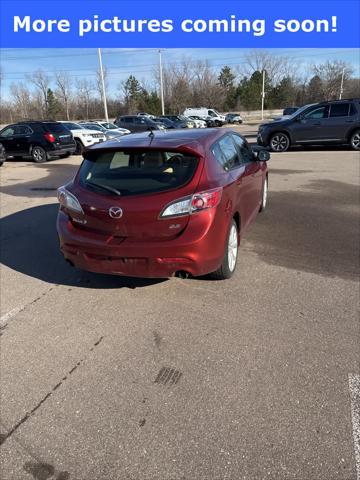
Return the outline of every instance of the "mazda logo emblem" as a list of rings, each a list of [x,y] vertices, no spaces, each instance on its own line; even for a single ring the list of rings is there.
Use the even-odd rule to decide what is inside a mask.
[[[113,206],[114,207],[110,207],[108,212],[110,217],[113,218],[121,218],[123,214],[122,208]]]

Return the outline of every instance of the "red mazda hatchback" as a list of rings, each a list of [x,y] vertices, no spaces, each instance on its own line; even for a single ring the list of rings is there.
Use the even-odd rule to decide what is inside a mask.
[[[60,206],[57,222],[61,250],[66,260],[76,267],[93,272],[130,276],[165,278],[179,273],[199,276],[210,273],[217,279],[230,279],[236,268],[240,238],[259,212],[266,207],[268,184],[267,162],[270,153],[260,148],[255,154],[243,137],[231,130],[213,129],[186,129],[177,131],[143,133],[126,136],[94,146],[84,152],[84,160],[74,180],[57,190]]]

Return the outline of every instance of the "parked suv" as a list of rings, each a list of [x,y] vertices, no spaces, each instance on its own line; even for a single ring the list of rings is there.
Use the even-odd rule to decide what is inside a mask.
[[[317,145],[340,144],[348,144],[355,150],[360,150],[360,98],[355,99],[342,100],[323,102],[316,104],[304,106],[287,118],[260,125],[259,127],[257,139],[259,145],[270,147],[271,150],[277,152],[283,152],[293,145]]]
[[[107,140],[106,135],[101,131],[94,129],[91,130],[73,122],[62,121],[63,126],[67,128],[71,132],[76,143],[76,151],[75,153],[80,155],[83,153],[84,149],[97,143],[99,143]]]
[[[76,146],[72,134],[60,123],[52,121],[27,121],[9,125],[0,131],[0,142],[6,150],[6,157],[32,157],[35,162],[40,163],[44,162],[51,158],[58,157],[66,157],[75,152]]]
[[[266,161],[270,158],[269,152],[257,146],[253,150],[244,138],[232,131],[215,129],[178,129],[150,135],[146,132],[122,137],[121,141],[112,140],[87,150],[84,154],[84,161],[75,177],[66,185],[58,189],[59,208],[57,223],[61,251],[68,262],[76,267],[93,272],[142,277],[170,277],[179,272],[196,276],[212,272],[216,279],[230,278],[236,269],[240,239],[260,211],[266,207],[268,186]]]
[[[130,115],[126,116],[120,116],[116,119],[114,123],[119,127],[127,129],[131,132],[139,132],[153,130],[158,130],[165,129],[164,125],[157,123],[150,118],[146,116],[140,115]]]

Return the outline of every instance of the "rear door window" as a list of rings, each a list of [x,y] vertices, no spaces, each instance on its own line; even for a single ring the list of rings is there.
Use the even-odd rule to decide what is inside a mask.
[[[232,139],[230,135],[226,135],[226,136],[220,139],[214,147],[213,152],[215,156],[226,171],[230,170],[234,168],[240,164],[238,152]]]
[[[16,129],[16,135],[29,135],[33,132],[32,131],[29,126],[23,125],[18,125]]]
[[[139,151],[130,149],[121,151],[89,152],[80,169],[80,183],[87,188],[101,191],[101,193],[125,196],[154,193],[181,187],[190,181],[196,170],[198,163],[198,158],[183,153],[152,150],[143,150]]]
[[[345,117],[349,115],[349,108],[350,104],[348,103],[335,103],[337,104],[332,104],[330,107],[330,117]]]

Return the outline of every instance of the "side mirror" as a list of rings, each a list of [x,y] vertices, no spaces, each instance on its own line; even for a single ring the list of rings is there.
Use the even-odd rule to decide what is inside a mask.
[[[257,152],[257,160],[264,162],[270,160],[270,154],[267,150],[263,149],[262,149]]]

